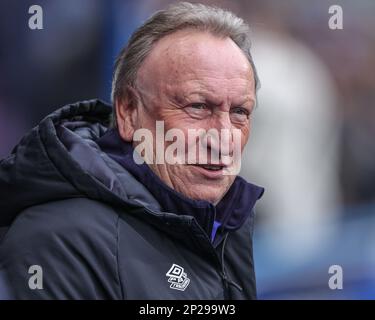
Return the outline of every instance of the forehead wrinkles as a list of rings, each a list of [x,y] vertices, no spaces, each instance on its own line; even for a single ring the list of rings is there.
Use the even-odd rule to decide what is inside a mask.
[[[198,36],[198,39],[187,37],[179,38],[177,42],[173,44],[169,44],[165,49],[165,58],[169,61],[168,68],[169,75],[182,76],[187,75],[189,77],[194,76],[198,79],[203,77],[207,78],[230,79],[242,77],[251,79],[252,74],[250,65],[243,53],[229,38],[222,39],[207,35]]]
[[[232,40],[228,38],[224,39],[203,33],[187,33],[182,31],[167,36],[159,41],[145,60],[139,70],[137,81],[140,85],[156,98],[174,91],[180,89],[184,91],[189,89],[198,90],[201,88],[206,91],[217,91],[224,94],[224,91],[231,92],[242,86],[242,82],[247,87],[246,94],[251,92],[251,86],[254,86],[253,74],[250,64],[245,56]]]

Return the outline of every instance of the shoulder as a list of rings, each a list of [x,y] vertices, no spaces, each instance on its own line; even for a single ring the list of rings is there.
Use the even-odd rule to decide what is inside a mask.
[[[50,202],[30,207],[22,211],[15,220],[10,227],[3,238],[0,245],[0,251],[5,250],[8,252],[20,253],[26,250],[39,251],[44,251],[53,250],[57,247],[66,246],[87,251],[87,249],[97,247],[98,243],[103,246],[109,247],[113,252],[117,246],[117,228],[118,214],[110,206],[103,203],[85,198],[74,198]]]
[[[7,278],[12,285],[13,296],[24,298],[111,298],[120,296],[117,263],[117,227],[118,215],[110,206],[103,203],[84,198],[70,199],[55,201],[31,207],[21,212],[8,230],[0,244],[0,275],[5,273]],[[30,291],[26,286],[28,277],[28,266],[37,265],[43,267],[43,276],[45,280],[45,290]]]
[[[80,233],[89,234],[100,229],[106,229],[111,232],[115,231],[118,214],[110,206],[103,203],[86,198],[73,198],[54,201],[30,207],[22,211],[15,220],[7,233],[6,237],[18,230],[17,235],[25,237],[35,234],[42,235],[45,233],[50,234]]]

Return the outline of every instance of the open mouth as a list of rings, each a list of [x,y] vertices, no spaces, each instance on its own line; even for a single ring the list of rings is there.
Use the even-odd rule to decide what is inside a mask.
[[[221,164],[196,164],[191,166],[195,168],[195,170],[196,170],[207,179],[214,179],[216,180],[221,179],[224,177],[224,173],[226,166]]]
[[[223,169],[225,167],[221,165],[198,165],[198,166],[210,171],[219,171]]]

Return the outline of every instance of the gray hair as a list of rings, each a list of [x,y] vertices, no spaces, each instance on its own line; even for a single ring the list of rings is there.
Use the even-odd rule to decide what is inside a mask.
[[[244,53],[251,65],[254,73],[256,91],[259,86],[259,81],[253,60],[250,51],[250,30],[248,25],[240,18],[231,12],[215,7],[208,6],[201,4],[194,4],[187,2],[182,2],[172,5],[165,9],[156,12],[142,25],[133,33],[128,43],[121,51],[115,62],[115,67],[112,84],[111,100],[114,104],[118,98],[123,96],[125,87],[135,85],[138,70],[145,59],[149,54],[156,42],[162,38],[176,31],[189,28],[209,32],[218,37],[230,37]],[[114,106],[114,111],[112,117],[112,126],[117,126],[116,115],[116,110]]]

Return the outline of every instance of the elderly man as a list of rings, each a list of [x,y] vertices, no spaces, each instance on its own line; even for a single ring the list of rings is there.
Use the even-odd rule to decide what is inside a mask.
[[[23,139],[10,156],[0,163],[0,224],[2,231],[0,246],[0,298],[62,299],[256,299],[252,241],[254,218],[253,208],[264,189],[248,183],[234,174],[235,159],[230,157],[237,145],[241,151],[249,138],[251,117],[256,97],[257,78],[249,49],[248,28],[241,19],[226,11],[197,4],[181,3],[158,12],[136,31],[118,57],[115,68],[112,96],[115,116],[111,117],[112,107],[97,100],[87,101],[63,107],[48,116]],[[201,143],[201,134],[188,141],[187,136],[193,128],[207,132],[211,129],[230,133],[227,146],[211,136]],[[165,152],[175,141],[179,138],[176,161],[155,156],[162,148]],[[173,138],[165,136],[161,142],[156,130],[161,122],[165,131],[181,132]],[[203,149],[212,151],[206,162],[190,160]],[[146,150],[151,147],[152,156],[146,159]],[[141,130],[146,130],[151,134],[140,137]],[[218,161],[213,161],[215,153],[219,155]],[[232,139],[236,131],[240,139]]]

